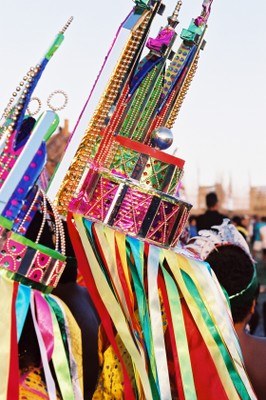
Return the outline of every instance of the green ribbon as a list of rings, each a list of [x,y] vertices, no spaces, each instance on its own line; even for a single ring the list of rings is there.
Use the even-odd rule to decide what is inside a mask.
[[[161,399],[158,390],[158,383],[156,365],[154,353],[153,341],[152,337],[149,313],[144,283],[144,261],[143,257],[144,253],[144,243],[136,239],[131,237],[127,237],[127,242],[130,246],[127,246],[127,260],[130,266],[130,270],[136,295],[138,311],[138,315],[140,323],[143,333],[145,344],[147,351],[149,359],[149,378],[151,386],[153,397],[154,400]],[[134,264],[131,259],[131,253],[134,260]]]
[[[61,33],[59,33],[56,37],[54,41],[47,52],[46,51],[45,58],[48,60],[52,59],[51,58],[60,46],[64,39],[64,35]]]
[[[178,357],[181,376],[185,399],[188,400],[196,400],[197,396],[194,381],[192,368],[190,358],[188,345],[185,324],[184,325],[183,313],[180,300],[180,295],[176,284],[174,280],[161,263],[161,270],[162,270],[166,286],[172,321],[173,321],[174,335],[178,352]]]
[[[0,216],[0,225],[6,229],[11,230],[13,225],[13,222],[10,220],[2,216]]]
[[[105,268],[101,258],[95,242],[93,236],[92,228],[92,224],[91,221],[87,220],[84,217],[83,219],[83,223],[86,229],[87,234],[87,238],[93,250],[93,251],[98,263],[99,263],[101,269],[105,276],[105,278],[114,295],[116,295],[112,285],[112,283],[108,274]]]
[[[63,261],[67,260],[65,259],[67,258],[57,251],[53,249],[51,249],[41,244],[33,242],[25,237],[18,234],[14,232],[13,231],[10,237],[10,238],[15,241],[24,245],[32,248],[55,259],[62,261]]]
[[[57,379],[62,397],[63,400],[75,400],[75,396],[74,394],[70,371],[69,358],[69,353],[67,341],[67,336],[65,326],[65,322],[64,315],[57,302],[50,296],[44,296],[50,305],[53,324],[54,338],[54,349],[52,359]]]
[[[67,334],[65,324],[66,326],[64,314],[59,305],[50,295],[46,295],[45,297],[49,304],[52,308],[56,316],[59,326],[65,349],[68,359],[69,357],[69,351],[68,347]]]

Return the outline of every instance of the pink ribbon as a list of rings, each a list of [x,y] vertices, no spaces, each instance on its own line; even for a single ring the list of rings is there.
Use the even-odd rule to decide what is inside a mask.
[[[49,306],[46,301],[38,291],[34,291],[34,296],[36,307],[36,313],[38,326],[42,336],[46,350],[48,359],[49,361],[52,357],[54,347],[53,326],[52,319]]]
[[[49,397],[50,400],[55,400],[57,399],[55,382],[52,376],[47,355],[47,351],[46,346],[44,342],[44,339],[40,330],[39,325],[37,321],[36,314],[36,308],[34,302],[35,299],[36,302],[36,298],[34,299],[34,298],[37,293],[36,291],[32,291],[31,298],[31,304],[30,302],[31,312],[32,318],[39,346],[41,357],[43,369],[45,377],[46,384],[47,390]],[[48,322],[51,317],[50,314],[50,310],[47,317],[46,315],[46,319]],[[37,297],[41,294],[38,293]],[[51,325],[49,323],[49,321],[47,325]]]

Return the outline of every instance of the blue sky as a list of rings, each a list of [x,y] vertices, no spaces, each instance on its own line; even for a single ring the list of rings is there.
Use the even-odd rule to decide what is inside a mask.
[[[266,0],[257,0],[254,7],[249,0],[214,0],[206,36],[207,44],[201,56],[197,73],[193,81],[173,130],[178,151],[177,155],[186,160],[185,173],[185,182],[188,192],[193,192],[196,184],[212,184],[217,180],[223,180],[226,184],[231,176],[236,191],[245,190],[250,182],[255,185],[266,185],[266,136],[265,132],[266,100],[266,58],[265,47],[266,37],[265,28]],[[28,68],[38,62],[59,30],[70,16],[74,15],[74,20],[59,51],[52,60],[35,92],[43,100],[45,110],[47,97],[53,90],[62,89],[68,93],[69,99],[68,107],[59,114],[62,119],[68,117],[72,128],[77,119],[117,29],[119,24],[134,5],[131,0],[104,0],[96,2],[80,0],[48,0],[44,2],[29,0],[1,0],[0,27],[0,109],[3,110],[10,96]],[[180,15],[180,24],[177,29],[178,33],[189,24],[191,18],[197,16],[201,9],[201,1],[184,0]],[[166,18],[171,13],[177,1],[164,0],[167,7],[163,17],[158,16],[150,35],[154,37],[160,26],[165,24]],[[178,40],[174,48],[178,48]]]

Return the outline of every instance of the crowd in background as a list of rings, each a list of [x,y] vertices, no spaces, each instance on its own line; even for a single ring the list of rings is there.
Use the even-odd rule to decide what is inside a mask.
[[[235,215],[231,216],[224,215],[219,212],[219,203],[218,198],[215,192],[212,192],[206,195],[206,212],[198,216],[194,215],[190,215],[188,228],[190,237],[196,236],[201,229],[210,229],[213,225],[217,225],[221,224],[224,218],[229,218],[231,222],[243,236],[249,245],[254,257],[258,257],[261,253],[263,257],[266,261],[266,216],[250,215]]]

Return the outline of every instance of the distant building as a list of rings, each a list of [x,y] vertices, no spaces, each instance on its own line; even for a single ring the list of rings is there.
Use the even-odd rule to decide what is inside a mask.
[[[255,187],[251,187],[250,190],[249,194],[250,200],[250,213],[254,215],[265,216],[266,216],[266,186],[259,186]]]
[[[64,128],[60,127],[58,133],[52,135],[50,139],[47,144],[47,161],[46,168],[49,175],[51,177],[56,167],[61,160],[63,156],[68,140],[70,135],[69,128],[69,121],[65,118],[63,127]]]
[[[194,204],[193,211],[194,214],[199,214],[203,212],[206,208],[205,199],[207,193],[214,191],[217,193],[219,199],[220,207],[221,212],[223,212],[227,215],[231,216],[235,214],[242,215],[248,214],[251,215],[266,216],[266,186],[256,186],[252,187],[248,190],[243,190],[235,193],[231,184],[226,190],[221,183],[217,183],[209,186],[199,186],[198,191],[198,195],[197,204],[198,205]]]

